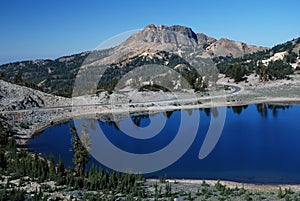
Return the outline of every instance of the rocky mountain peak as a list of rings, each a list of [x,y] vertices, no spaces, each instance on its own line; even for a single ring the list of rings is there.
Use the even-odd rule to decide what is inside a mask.
[[[199,56],[205,58],[211,58],[221,56],[228,56],[239,57],[247,54],[266,49],[266,48],[248,45],[244,43],[231,40],[224,38],[218,40],[212,37],[208,36],[203,33],[195,33],[191,28],[179,25],[170,26],[149,24],[142,30],[128,38],[119,48],[119,53],[122,50],[140,53],[148,50],[153,51],[159,50],[162,51],[176,52],[185,50],[196,51]]]
[[[153,43],[161,45],[164,44],[169,44],[178,46],[182,45],[183,46],[196,46],[198,45],[198,41],[196,33],[190,28],[178,25],[170,26],[161,25],[157,26],[153,24],[151,24],[147,26],[142,30],[136,34],[132,36],[126,41],[125,42],[126,45],[133,45],[136,43]]]
[[[217,41],[215,38],[211,37],[208,36],[203,33],[197,33],[197,37],[199,45],[207,45],[207,46],[211,44],[212,44],[212,43]]]
[[[195,34],[191,28],[179,25],[167,26],[163,25],[159,25],[157,26],[153,24],[149,24],[151,25],[147,25],[144,30],[149,29],[153,31],[165,31],[176,32],[184,35],[190,38],[192,38],[197,41],[197,37],[196,32]]]

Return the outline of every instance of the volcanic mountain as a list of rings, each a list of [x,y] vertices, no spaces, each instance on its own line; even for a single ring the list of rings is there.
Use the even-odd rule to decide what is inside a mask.
[[[100,67],[104,65],[108,66],[107,76],[103,84],[107,85],[117,78],[117,80],[127,73],[135,68],[144,64],[163,64],[178,71],[183,71],[189,74],[191,71],[191,65],[194,66],[193,61],[202,59],[207,61],[197,65],[202,67],[206,66],[206,69],[202,68],[201,71],[205,71],[211,75],[210,68],[213,64],[211,59],[222,56],[234,58],[259,51],[268,49],[226,39],[222,39],[218,40],[202,33],[196,33],[190,28],[177,25],[173,26],[155,25],[151,24],[131,36],[118,46],[104,50],[95,50],[58,58],[54,60],[34,60],[17,62],[6,64],[0,66],[0,71],[2,79],[16,83],[39,89],[45,92],[65,96],[70,96],[72,92],[72,87],[79,69],[88,69],[91,67],[96,70],[93,75],[102,74]]]
[[[267,49],[267,48],[250,45],[240,42],[233,41],[228,39],[222,38],[219,40],[201,33],[196,33],[190,28],[182,26],[177,25],[168,27],[163,25],[156,26],[151,24],[129,38],[123,43],[120,46],[121,49],[127,47],[132,49],[149,50],[158,50],[171,51],[177,50],[183,48],[187,48],[191,49],[196,50],[200,53],[202,57],[210,57],[227,56],[238,57],[251,53]]]

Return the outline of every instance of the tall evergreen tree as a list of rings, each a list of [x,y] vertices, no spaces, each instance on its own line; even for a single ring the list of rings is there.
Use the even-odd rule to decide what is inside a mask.
[[[6,76],[5,72],[1,72],[1,74],[0,79],[5,80],[6,80]]]
[[[53,154],[50,154],[50,159],[49,157],[50,162],[49,167],[49,174],[50,178],[55,178],[56,173],[55,166],[55,162]]]
[[[75,152],[74,153],[73,162],[75,166],[75,172],[79,175],[83,175],[85,171],[86,164],[88,163],[90,158],[89,154],[88,149],[90,145],[89,140],[89,135],[87,132],[87,128],[86,124],[82,124],[82,131],[79,138],[77,131],[74,125],[72,125],[74,124],[70,125],[70,131],[72,135],[72,139],[71,140],[72,146],[71,151]]]
[[[19,72],[15,75],[14,80],[14,82],[17,84],[23,84],[22,72],[21,71],[17,71]]]

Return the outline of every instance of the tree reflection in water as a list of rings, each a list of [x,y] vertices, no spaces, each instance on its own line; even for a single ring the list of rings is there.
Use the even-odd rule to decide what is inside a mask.
[[[169,119],[172,115],[174,111],[166,111],[162,113],[165,114],[163,115]]]
[[[240,114],[241,114],[243,110],[247,109],[248,105],[244,105],[240,106],[232,106],[232,109],[234,113],[239,115]]]
[[[142,119],[149,119],[149,114],[137,115],[132,114],[131,116],[130,114],[130,117],[134,124],[139,127],[141,126],[141,123]]]
[[[284,105],[268,104],[268,109],[271,110],[272,110],[273,117],[275,117],[275,119],[278,115],[278,110],[283,110],[283,111],[292,107],[293,106],[288,105]]]

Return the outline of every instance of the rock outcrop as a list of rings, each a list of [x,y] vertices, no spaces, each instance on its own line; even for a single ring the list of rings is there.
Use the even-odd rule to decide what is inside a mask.
[[[211,58],[221,56],[226,56],[239,57],[251,53],[267,49],[268,48],[249,45],[244,43],[231,40],[224,38],[218,40],[212,37],[208,36],[203,33],[196,33],[190,28],[182,26],[177,25],[168,27],[163,25],[156,26],[151,23],[142,30],[128,38],[128,39],[117,48],[119,51],[126,50],[140,51],[153,50],[162,50],[174,52],[178,51],[178,49],[183,49],[189,48],[197,52],[199,56],[206,58]]]
[[[51,107],[59,105],[59,106],[70,105],[71,101],[69,99],[49,94],[36,90],[22,86],[17,85],[6,82],[2,80],[0,80],[0,111],[1,111],[23,110],[44,107]]]

